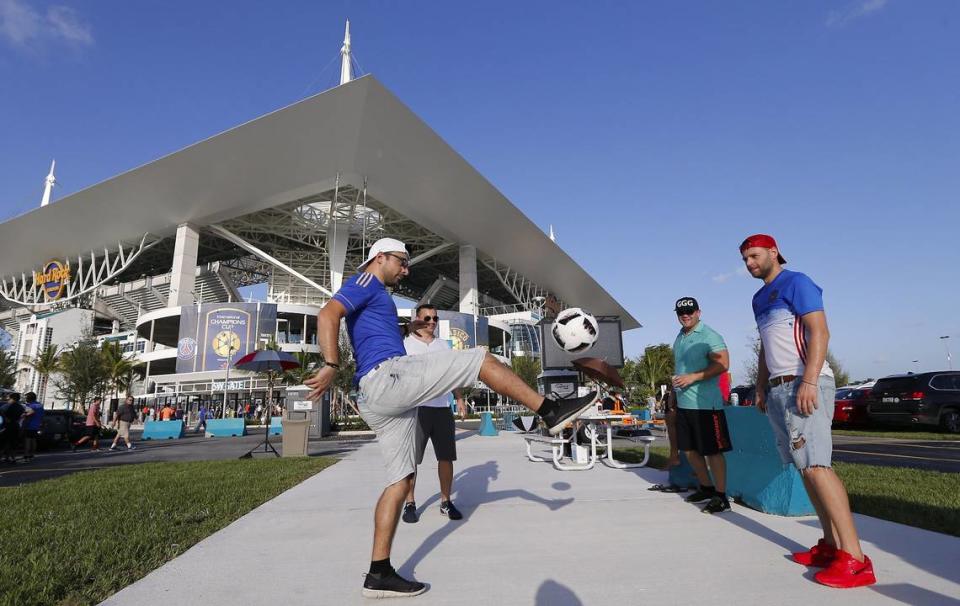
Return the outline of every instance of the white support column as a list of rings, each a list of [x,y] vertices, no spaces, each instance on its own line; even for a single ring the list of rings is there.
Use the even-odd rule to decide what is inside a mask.
[[[334,293],[340,288],[343,278],[350,226],[347,222],[331,221],[327,231],[327,240],[326,244],[329,256],[330,270],[330,279],[331,289]]]
[[[168,301],[168,306],[179,306],[191,304],[195,301],[194,291],[199,239],[199,232],[194,226],[185,223],[178,226],[176,238],[173,263],[171,273],[171,280]]]
[[[459,312],[477,315],[479,311],[479,296],[477,278],[477,257],[475,245],[461,245],[459,251],[459,287],[460,295]]]

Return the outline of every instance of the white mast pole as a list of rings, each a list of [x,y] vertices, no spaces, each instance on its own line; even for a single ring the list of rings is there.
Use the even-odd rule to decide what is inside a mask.
[[[342,85],[349,82],[353,79],[351,59],[350,23],[348,19],[346,22],[345,36],[341,50],[341,69],[340,84]]]
[[[41,202],[41,207],[48,205],[50,201],[52,190],[56,182],[54,174],[55,168],[55,158],[51,165],[50,171],[45,180],[45,184],[44,191]]]

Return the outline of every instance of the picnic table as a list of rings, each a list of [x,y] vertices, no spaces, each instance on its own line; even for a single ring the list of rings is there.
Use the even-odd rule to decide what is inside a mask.
[[[578,444],[576,431],[569,439],[559,436],[545,436],[531,433],[523,434],[526,444],[527,457],[533,462],[552,462],[555,468],[562,471],[580,471],[593,468],[598,460],[613,468],[624,469],[645,466],[649,460],[649,447],[656,438],[648,435],[629,438],[644,445],[644,458],[640,463],[628,464],[615,460],[613,453],[613,428],[618,427],[632,427],[633,416],[625,414],[609,414],[598,412],[591,412],[581,416],[576,420],[586,423],[584,433],[589,441],[589,445]],[[578,447],[586,450],[586,461],[578,461],[571,463],[564,462],[564,448],[569,443],[572,455]],[[546,459],[532,453],[532,445],[537,443],[550,444],[552,459]],[[601,459],[598,449],[607,450]]]

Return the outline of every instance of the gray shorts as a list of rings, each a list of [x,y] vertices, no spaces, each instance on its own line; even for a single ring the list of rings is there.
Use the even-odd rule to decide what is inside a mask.
[[[477,381],[486,353],[484,349],[438,351],[420,355],[396,357],[385,361],[362,378],[359,384],[358,405],[361,416],[378,437],[387,472],[388,485],[395,483],[414,473],[416,469],[417,408],[420,403],[449,393],[455,389],[471,386]]]
[[[775,437],[782,463],[793,463],[798,469],[803,470],[809,467],[832,467],[832,436],[831,429],[834,412],[836,388],[834,378],[826,375],[821,375],[818,382],[818,396],[817,407],[813,414],[806,416],[800,414],[796,402],[796,393],[803,380],[799,377],[791,382],[769,388],[766,399],[767,407],[767,415]],[[802,442],[802,446],[794,447],[798,442]]]

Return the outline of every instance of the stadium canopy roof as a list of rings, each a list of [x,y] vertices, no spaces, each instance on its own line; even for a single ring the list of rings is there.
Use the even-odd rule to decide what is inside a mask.
[[[162,241],[116,278],[122,281],[169,271],[174,235],[178,224],[189,223],[201,230],[218,224],[243,235],[245,225],[254,239],[256,228],[281,213],[303,220],[301,209],[336,193],[354,192],[356,202],[379,217],[378,229],[363,234],[363,245],[382,234],[406,237],[415,228],[419,238],[412,252],[413,256],[445,243],[451,246],[414,268],[402,294],[417,297],[440,275],[457,276],[457,245],[473,244],[478,252],[478,288],[500,301],[516,300],[516,286],[533,282],[569,305],[584,307],[596,314],[620,316],[624,330],[639,327],[638,321],[578,264],[409,109],[372,76],[366,76],[258,118],[0,224],[4,254],[0,256],[0,277],[14,279],[40,268],[46,260],[73,258],[125,242],[139,242],[145,234]],[[198,263],[236,259],[239,250],[207,233],[201,239]],[[363,255],[358,233],[347,255],[346,274],[350,275]],[[291,241],[290,234],[273,235]]]

